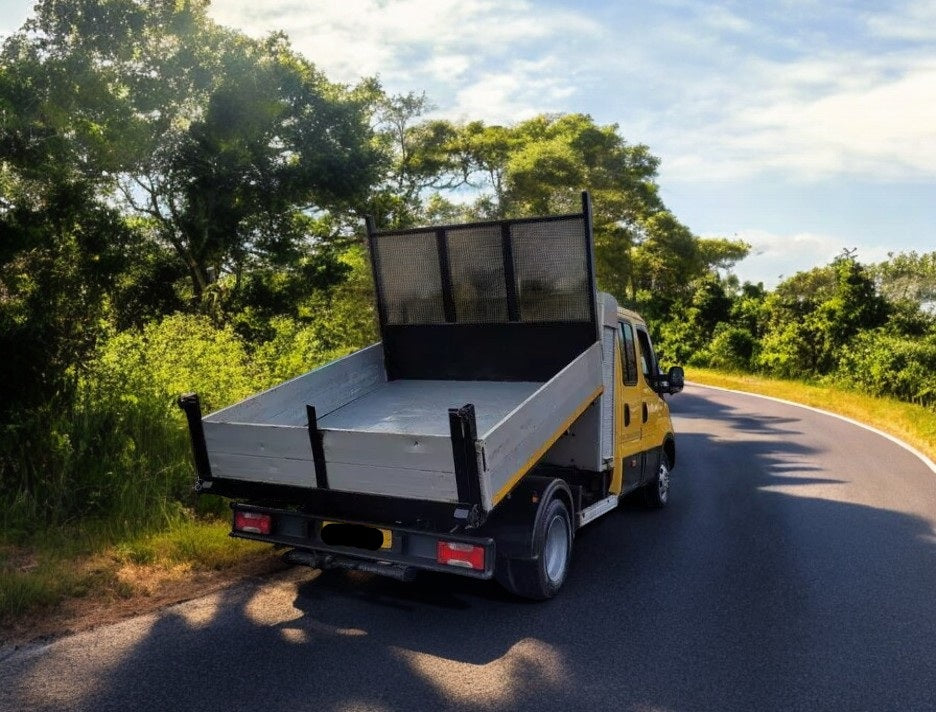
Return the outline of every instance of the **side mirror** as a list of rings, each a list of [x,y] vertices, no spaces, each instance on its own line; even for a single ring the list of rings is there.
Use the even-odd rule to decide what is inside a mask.
[[[660,391],[664,393],[674,394],[682,391],[685,383],[684,374],[684,369],[679,366],[674,366],[669,369],[667,374],[662,381]]]

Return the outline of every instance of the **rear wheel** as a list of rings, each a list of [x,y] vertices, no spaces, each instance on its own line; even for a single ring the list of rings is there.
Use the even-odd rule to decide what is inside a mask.
[[[499,562],[496,573],[499,582],[510,591],[519,596],[536,600],[543,600],[553,597],[562,585],[567,575],[571,561],[573,534],[570,515],[567,507],[561,499],[555,497],[547,504],[543,515],[537,522],[533,533],[534,559],[505,559]]]
[[[668,458],[665,453],[661,455],[659,467],[652,480],[645,485],[643,489],[643,498],[646,505],[653,508],[662,508],[668,503],[669,499],[670,477],[670,468]]]

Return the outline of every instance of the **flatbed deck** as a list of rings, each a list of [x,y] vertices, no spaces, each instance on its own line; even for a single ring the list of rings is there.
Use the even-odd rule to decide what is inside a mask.
[[[474,403],[478,433],[486,433],[537,390],[543,384],[539,382],[518,382],[402,380],[388,382],[371,392],[319,419],[319,427],[324,430],[337,430],[414,435],[449,436],[448,408],[461,408],[467,403]],[[305,411],[295,414],[297,420],[291,424],[304,425]]]

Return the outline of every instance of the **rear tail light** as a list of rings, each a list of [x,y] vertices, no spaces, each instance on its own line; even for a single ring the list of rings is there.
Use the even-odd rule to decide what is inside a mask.
[[[235,511],[234,520],[234,530],[247,533],[266,535],[271,533],[272,515],[247,511]]]
[[[464,543],[443,541],[438,541],[437,548],[437,563],[483,571],[485,567],[485,547]]]

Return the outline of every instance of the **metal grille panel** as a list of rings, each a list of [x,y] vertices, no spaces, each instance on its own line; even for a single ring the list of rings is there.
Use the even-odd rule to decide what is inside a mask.
[[[584,218],[576,217],[545,222],[512,224],[511,231],[512,247],[521,320],[527,322],[560,321],[587,321],[591,318],[589,297],[590,287],[588,279],[589,270]]]
[[[449,229],[446,233],[456,321],[460,323],[499,323],[508,321],[508,312],[502,238],[502,231],[499,225]]]
[[[381,292],[388,324],[401,325],[426,324],[440,324],[445,322],[441,275],[435,231],[414,233],[382,235],[374,241],[378,266]]]

